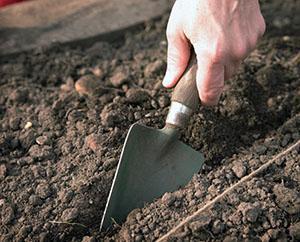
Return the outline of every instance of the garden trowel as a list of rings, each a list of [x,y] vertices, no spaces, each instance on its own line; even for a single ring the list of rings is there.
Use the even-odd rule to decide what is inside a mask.
[[[101,223],[101,230],[108,230],[113,223],[121,224],[126,218],[129,212],[136,208],[143,207],[145,203],[150,202],[168,192],[172,192],[185,185],[189,182],[193,175],[199,171],[204,162],[202,154],[194,150],[190,147],[178,140],[179,136],[180,130],[186,127],[190,117],[199,104],[199,98],[195,80],[197,66],[194,54],[187,69],[177,84],[173,93],[171,105],[166,119],[166,123],[164,129],[155,129],[138,124],[133,124],[128,132],[112,185]]]

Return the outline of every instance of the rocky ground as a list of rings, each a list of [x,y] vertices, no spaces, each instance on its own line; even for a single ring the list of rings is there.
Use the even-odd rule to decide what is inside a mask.
[[[205,154],[206,164],[187,186],[173,193],[167,193],[160,199],[132,212],[122,226],[116,225],[112,231],[100,233],[99,227],[106,200],[124,140],[129,127],[135,122],[158,128],[163,127],[169,104],[171,91],[161,88],[161,81],[165,69],[166,43],[164,32],[167,16],[157,21],[148,23],[134,32],[126,33],[123,39],[113,43],[99,42],[88,48],[52,46],[38,49],[12,57],[0,57],[0,229],[1,241],[72,241],[125,240],[130,241],[153,240],[162,236],[185,217],[191,214],[208,201],[286,148],[300,139],[300,59],[299,55],[300,41],[298,25],[293,23],[296,14],[280,17],[272,7],[269,1],[265,1],[269,26],[268,32],[257,48],[243,64],[237,76],[228,81],[219,105],[213,108],[201,108],[192,118],[189,126],[180,139]],[[174,236],[177,240],[230,241],[240,240],[257,241],[277,241],[300,240],[300,168],[298,147],[258,176],[252,179],[177,232]],[[295,11],[295,1],[284,1],[290,12]]]

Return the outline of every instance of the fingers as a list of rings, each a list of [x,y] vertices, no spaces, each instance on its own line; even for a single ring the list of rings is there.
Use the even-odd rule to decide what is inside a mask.
[[[190,56],[190,44],[184,34],[180,29],[172,30],[172,23],[169,22],[168,27],[167,33],[168,45],[167,64],[167,68],[165,76],[162,83],[165,87],[169,88],[174,86],[182,75],[186,68],[188,64]],[[172,21],[172,19],[169,20]]]
[[[167,68],[165,76],[163,80],[163,85],[168,88],[173,87],[178,81],[187,67],[190,56],[190,47],[189,43],[185,37],[180,36],[180,34],[175,34],[175,36],[168,37],[168,49],[167,64]]]
[[[210,56],[206,56],[196,52],[197,58],[197,62],[198,66],[197,73],[197,79],[196,81],[200,99],[202,105],[208,106],[212,106],[217,104],[219,100],[221,94],[223,90],[224,84],[225,68],[223,63],[219,62],[212,62]]]

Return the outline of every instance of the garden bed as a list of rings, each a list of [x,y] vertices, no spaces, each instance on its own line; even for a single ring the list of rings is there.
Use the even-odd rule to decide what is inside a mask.
[[[163,16],[161,20],[147,23],[144,27],[129,33],[115,43],[99,42],[88,48],[54,45],[19,54],[14,57],[1,57],[0,64],[0,205],[1,209],[0,232],[2,241],[51,241],[144,240],[158,239],[184,219],[226,189],[300,139],[300,76],[299,63],[300,38],[296,31],[283,35],[270,25],[269,31],[254,52],[246,59],[237,75],[226,83],[225,91],[218,106],[211,108],[201,107],[191,120],[181,139],[206,156],[206,164],[187,186],[132,212],[122,226],[115,225],[112,231],[99,233],[101,218],[123,143],[130,125],[136,122],[159,128],[163,127],[169,104],[171,91],[162,88],[161,84],[166,64],[166,42],[164,32],[167,16]],[[299,148],[295,148],[257,176],[245,183],[205,212],[173,234],[177,238],[190,240],[221,241],[249,240],[259,241],[299,239],[300,187]]]

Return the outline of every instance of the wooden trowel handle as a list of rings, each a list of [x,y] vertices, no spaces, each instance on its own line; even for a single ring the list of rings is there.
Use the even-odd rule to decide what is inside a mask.
[[[196,80],[197,64],[196,57],[194,51],[193,51],[187,68],[175,87],[171,100],[185,105],[194,111],[198,108],[199,102],[199,96],[196,84]]]
[[[166,128],[185,128],[188,123],[190,117],[194,111],[198,108],[199,102],[199,97],[196,85],[196,76],[197,68],[196,57],[194,51],[193,51],[187,68],[175,87],[171,100],[172,101],[166,121]]]

